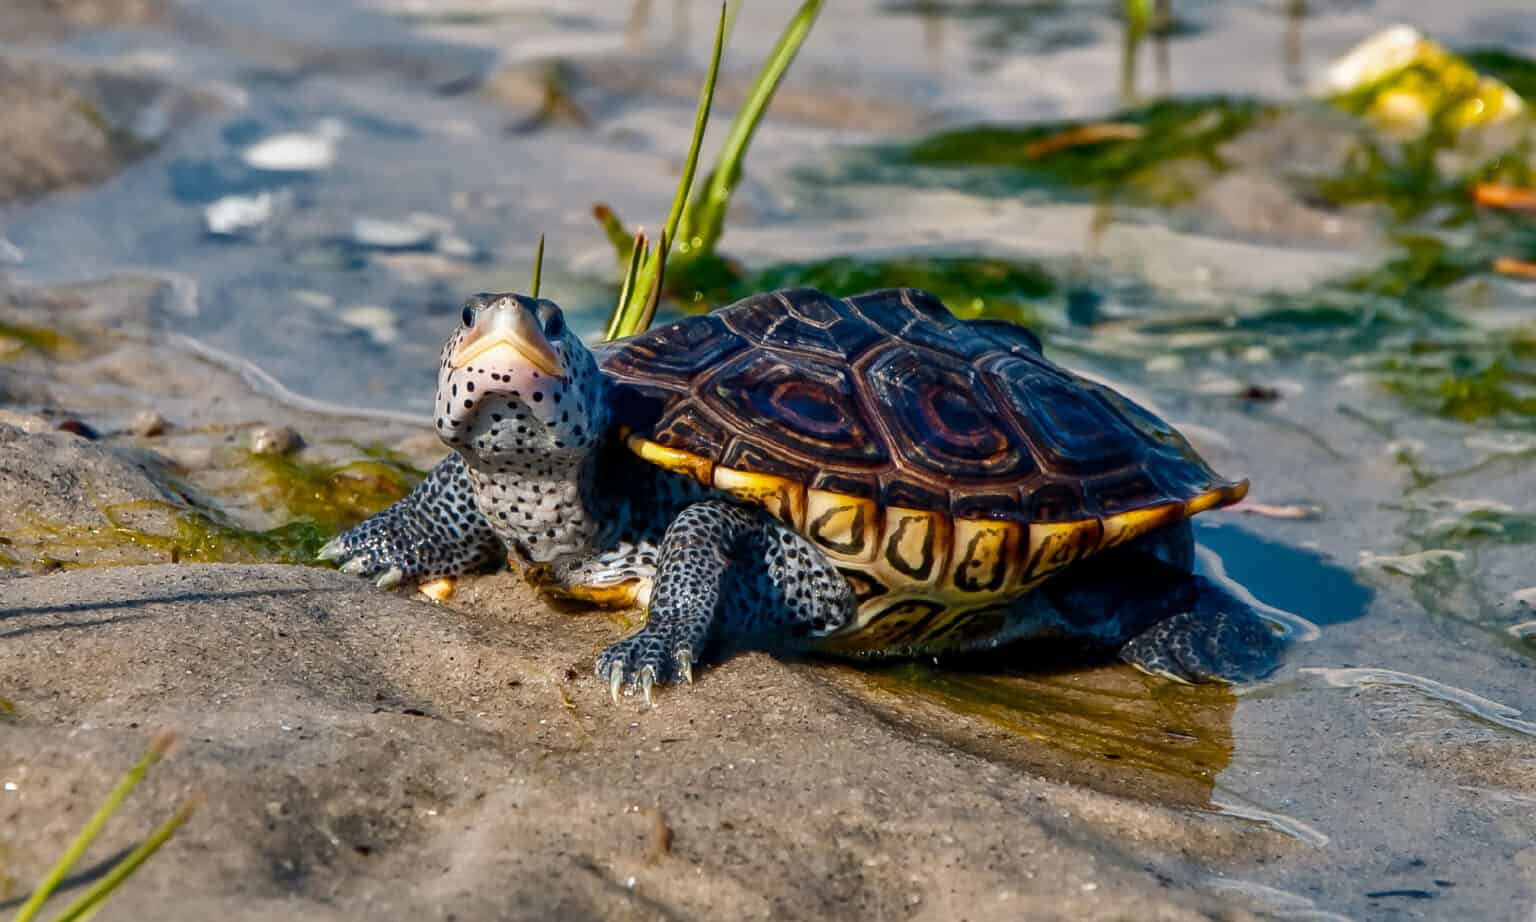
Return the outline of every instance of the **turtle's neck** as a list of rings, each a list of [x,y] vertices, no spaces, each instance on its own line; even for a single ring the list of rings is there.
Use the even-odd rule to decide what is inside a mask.
[[[601,549],[603,534],[603,512],[598,501],[599,463],[603,447],[600,442],[587,451],[552,453],[541,457],[537,463],[508,470],[505,465],[482,463],[468,453],[463,454],[478,507],[492,529],[524,563],[544,563],[571,556],[587,556]]]

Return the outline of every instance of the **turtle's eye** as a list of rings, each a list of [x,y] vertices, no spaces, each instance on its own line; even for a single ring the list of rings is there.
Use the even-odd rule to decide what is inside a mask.
[[[537,311],[546,337],[557,337],[562,333],[564,328],[563,319],[559,310],[550,305],[541,304]]]
[[[466,305],[461,314],[461,319],[464,326],[468,328],[473,327],[476,312],[473,307]]]

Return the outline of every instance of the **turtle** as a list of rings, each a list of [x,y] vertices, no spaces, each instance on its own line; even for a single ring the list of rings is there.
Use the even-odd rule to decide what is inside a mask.
[[[747,648],[870,657],[980,651],[1040,636],[1064,637],[1103,649],[1148,672],[1184,682],[1251,681],[1276,667],[1286,638],[1235,592],[1196,573],[1190,516],[1242,500],[1249,482],[1219,477],[1177,430],[1127,396],[1051,362],[1033,332],[1008,322],[957,319],[936,296],[917,289],[887,289],[841,298],[805,288],[759,293],[722,308],[589,348],[571,329],[555,302],[513,293],[471,296],[439,360],[434,427],[451,452],[408,496],[325,545],[319,556],[385,586],[457,575],[507,559],[545,592],[602,605],[644,607],[644,625],[597,654],[594,671],[614,697],[687,681],[704,660]]]

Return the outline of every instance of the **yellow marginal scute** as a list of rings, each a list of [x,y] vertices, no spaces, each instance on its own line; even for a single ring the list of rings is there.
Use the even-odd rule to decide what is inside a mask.
[[[954,521],[952,565],[947,585],[959,593],[992,595],[1003,592],[1011,587],[1024,560],[1020,550],[1024,529],[1017,523],[997,520],[961,518]]]
[[[1184,503],[1173,502],[1165,504],[1142,508],[1108,516],[1103,519],[1103,536],[1097,550],[1106,550],[1134,539],[1175,522],[1184,516],[1185,508]]]
[[[806,492],[806,533],[828,556],[841,561],[864,563],[872,561],[880,545],[880,533],[877,526],[875,501],[827,490],[811,489]]]
[[[1246,479],[1204,492],[1187,501],[1184,505],[1184,514],[1189,517],[1211,509],[1235,504],[1245,498],[1249,490],[1249,483]]]
[[[626,440],[627,447],[644,460],[665,469],[691,477],[707,485],[712,485],[713,461],[695,454],[665,446],[637,435],[629,435]]]
[[[951,542],[951,519],[938,512],[902,507],[886,507],[881,534],[881,547],[873,565],[881,582],[888,586],[935,587],[947,573]]]
[[[1054,523],[1033,522],[1029,525],[1024,567],[1020,568],[1019,585],[1020,590],[1031,588],[1053,573],[1078,561],[1098,548],[1103,531],[1101,521],[1094,519]]]
[[[796,529],[801,530],[805,521],[806,503],[806,491],[803,484],[787,478],[738,470],[718,465],[714,470],[713,486],[740,499],[761,506]]]

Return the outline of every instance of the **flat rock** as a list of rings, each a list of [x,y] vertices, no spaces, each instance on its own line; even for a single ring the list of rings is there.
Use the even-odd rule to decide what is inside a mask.
[[[590,672],[592,654],[621,630],[604,616],[553,612],[510,573],[468,581],[452,610],[388,594],[331,571],[244,565],[128,567],[64,572],[9,582],[0,605],[0,693],[15,704],[0,750],[0,827],[30,831],[9,843],[8,873],[35,881],[155,730],[176,729],[180,747],[127,804],[84,867],[130,844],[195,791],[207,801],[189,825],[113,899],[120,918],[194,919],[359,918],[552,919],[796,918],[1015,919],[1245,919],[1249,914],[1199,890],[1181,849],[1234,823],[1049,783],[903,731],[819,683],[815,671],[752,655],[705,672],[694,687],[664,691],[653,711],[611,705]]]

